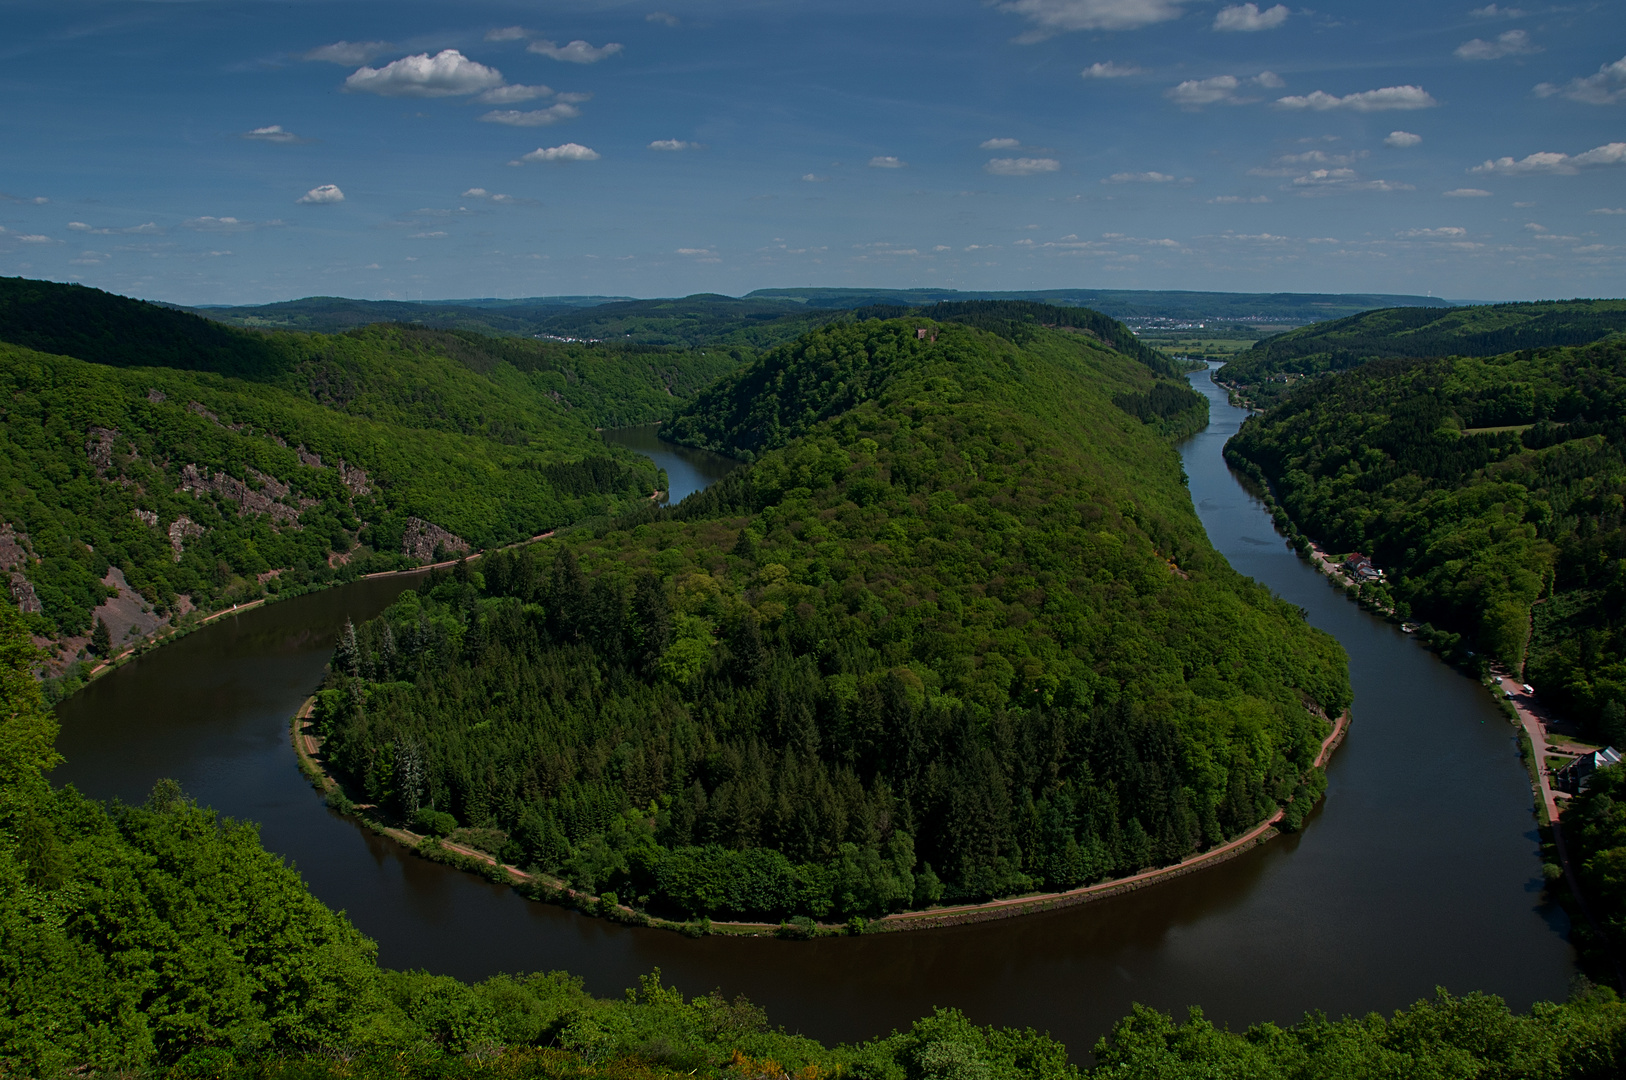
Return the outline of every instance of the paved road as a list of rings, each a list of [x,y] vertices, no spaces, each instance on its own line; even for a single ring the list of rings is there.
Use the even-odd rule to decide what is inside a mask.
[[[1498,684],[1504,695],[1508,695],[1531,742],[1536,763],[1541,799],[1547,809],[1549,820],[1555,823],[1559,820],[1560,809],[1551,785],[1547,759],[1551,746],[1545,725],[1536,705],[1534,696],[1525,692],[1520,684],[1508,676],[1498,675]]]

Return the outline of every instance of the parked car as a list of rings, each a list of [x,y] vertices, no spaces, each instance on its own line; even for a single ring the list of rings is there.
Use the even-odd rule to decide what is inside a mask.
[[[1535,693],[1534,687],[1529,684],[1522,684],[1522,689],[1525,694],[1533,696]]]

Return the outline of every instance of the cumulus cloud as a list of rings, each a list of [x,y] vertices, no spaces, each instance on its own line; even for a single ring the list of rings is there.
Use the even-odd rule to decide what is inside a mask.
[[[1114,184],[1137,183],[1160,184],[1172,182],[1176,180],[1175,176],[1155,171],[1144,172],[1119,172],[1102,179],[1101,184]]]
[[[84,222],[70,221],[67,226],[70,230],[90,233],[98,235],[162,235],[165,230],[153,222],[144,223],[140,225],[120,228],[108,227],[96,227]]]
[[[709,256],[714,254],[713,250],[706,248],[681,248],[676,250],[677,254],[689,256]]]
[[[692,142],[676,139],[654,140],[648,144],[648,149],[666,152],[678,152],[698,148],[699,144]]]
[[[983,168],[991,174],[1005,176],[1025,176],[1058,171],[1060,167],[1060,161],[1050,158],[1027,158],[994,158],[989,160]]]
[[[1560,95],[1582,103],[1598,105],[1614,104],[1626,97],[1626,56],[1622,59],[1600,67],[1597,73],[1583,78],[1577,78],[1562,86],[1546,83],[1538,84],[1533,91],[1540,97]]]
[[[1128,30],[1181,17],[1183,0],[1004,0],[996,5],[999,10],[1025,18],[1033,25],[1033,30],[1015,39],[1020,43],[1034,43],[1061,32],[1084,30]]]
[[[1345,167],[1326,169],[1315,169],[1291,180],[1292,187],[1307,195],[1352,191],[1365,191],[1382,192],[1415,190],[1412,185],[1383,180],[1365,180],[1353,169]]]
[[[1278,99],[1277,105],[1283,108],[1322,111],[1340,108],[1360,112],[1411,110],[1433,107],[1439,103],[1422,88],[1414,85],[1403,85],[1338,96],[1319,91],[1300,96],[1289,96]]]
[[[324,184],[313,188],[296,201],[301,204],[336,204],[344,201],[345,197],[340,188],[333,184]]]
[[[1223,75],[1201,80],[1186,80],[1165,92],[1165,98],[1187,107],[1197,107],[1233,100],[1241,83],[1235,76]]]
[[[812,183],[821,183],[830,181],[830,177],[811,173],[803,174],[802,181]]]
[[[1585,169],[1626,164],[1626,142],[1616,142],[1599,146],[1578,155],[1553,152],[1537,152],[1517,160],[1511,157],[1488,160],[1468,171],[1477,174],[1493,174],[1525,175],[1539,173],[1570,175]]]
[[[500,105],[513,104],[553,96],[553,90],[545,85],[525,85],[515,84],[495,87],[480,93],[476,100],[484,104]]]
[[[648,13],[645,17],[646,22],[656,23],[670,27],[674,27],[680,25],[680,20],[675,16],[669,13],[662,11]]]
[[[1288,18],[1290,13],[1287,7],[1280,4],[1262,11],[1256,3],[1250,3],[1223,8],[1217,15],[1212,28],[1216,31],[1254,32],[1272,29],[1281,26]]]
[[[252,140],[286,144],[291,143],[298,143],[306,141],[293,133],[285,130],[281,125],[270,125],[253,129],[241,134],[241,138]]]
[[[1015,149],[1021,145],[1020,140],[1013,138],[990,138],[979,144],[979,148],[985,150],[1000,150]]]
[[[1590,214],[1599,215],[1626,215],[1626,208],[1597,208],[1589,211]]]
[[[1120,64],[1111,61],[1094,63],[1081,71],[1081,77],[1088,79],[1108,79],[1128,77],[1143,73],[1143,69],[1133,64]]]
[[[599,160],[601,155],[589,148],[577,143],[569,142],[555,147],[539,148],[522,156],[521,161],[542,162],[578,162]]]
[[[519,127],[549,126],[562,120],[572,119],[580,115],[580,110],[571,104],[559,103],[544,109],[523,111],[519,110],[493,110],[484,114],[479,118],[481,122],[495,123]]]
[[[1409,239],[1458,239],[1467,235],[1466,228],[1453,227],[1417,228],[1396,232],[1397,237]]]
[[[600,47],[595,47],[586,41],[578,39],[561,46],[549,40],[539,39],[527,45],[527,50],[559,61],[582,64],[592,64],[623,51],[623,45],[616,43],[608,43]]]
[[[873,156],[868,163],[868,167],[884,169],[898,169],[906,167],[907,163],[895,156]]]
[[[392,62],[381,68],[361,67],[345,80],[344,89],[348,92],[362,92],[394,97],[417,97],[430,98],[473,94],[503,86],[504,78],[498,70],[469,59],[456,49],[445,49],[432,57],[425,53],[409,56]]]
[[[1396,148],[1409,148],[1418,145],[1423,141],[1422,137],[1416,134],[1404,131],[1397,130],[1390,133],[1384,140],[1385,145]]]
[[[1278,90],[1286,85],[1285,80],[1273,72],[1265,70],[1253,78],[1252,82],[1259,86]]]
[[[1443,193],[1444,197],[1461,198],[1474,198],[1489,197],[1493,194],[1485,189],[1471,188],[1458,188]]]
[[[1501,7],[1494,2],[1484,7],[1473,9],[1470,13],[1473,17],[1485,19],[1506,18],[1517,18],[1525,16],[1528,12],[1515,7]]]
[[[188,219],[182,222],[182,227],[194,231],[224,233],[245,232],[257,227],[255,222],[242,220],[229,216],[218,217],[206,215]],[[268,226],[281,225],[282,221],[272,221],[263,223]]]
[[[1268,196],[1261,195],[1250,197],[1231,195],[1227,196],[1219,196],[1207,201],[1212,204],[1256,204],[1267,203],[1271,201]]]
[[[390,43],[381,41],[353,42],[340,41],[312,49],[302,55],[303,60],[327,62],[345,66],[364,64],[375,56],[391,49]]]
[[[40,234],[11,234],[18,242],[33,244],[41,244],[54,243],[58,242],[46,235]]]
[[[492,193],[482,187],[474,187],[466,190],[461,194],[460,198],[485,200],[499,204],[509,204],[532,200],[522,200],[507,194]]]
[[[519,25],[490,30],[485,34],[485,42],[497,42],[519,40],[526,40],[531,36],[529,31]]]
[[[1542,51],[1540,47],[1534,44],[1525,30],[1510,30],[1499,35],[1495,40],[1473,39],[1461,45],[1453,52],[1458,58],[1472,60],[1492,60],[1507,56],[1528,54]]]

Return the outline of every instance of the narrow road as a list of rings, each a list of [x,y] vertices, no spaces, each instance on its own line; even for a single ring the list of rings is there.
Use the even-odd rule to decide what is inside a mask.
[[[1525,692],[1522,685],[1509,676],[1498,674],[1498,687],[1516,710],[1521,724],[1531,742],[1539,785],[1539,794],[1550,821],[1556,826],[1561,814],[1551,783],[1547,761],[1551,748],[1545,724],[1536,706],[1534,696]]]

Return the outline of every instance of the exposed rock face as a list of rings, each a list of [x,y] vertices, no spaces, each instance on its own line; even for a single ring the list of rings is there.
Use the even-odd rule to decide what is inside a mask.
[[[216,423],[219,423],[218,416],[200,403],[195,401],[190,401],[187,406],[188,411],[198,415],[203,416]]]
[[[156,528],[159,523],[159,518],[157,512],[139,509],[134,509],[132,512],[135,519],[150,527]]]
[[[301,463],[307,467],[322,468],[323,464],[322,460],[319,454],[310,451],[302,444],[296,448],[296,453]]]
[[[437,549],[447,553],[463,554],[470,550],[470,544],[443,528],[413,516],[408,519],[407,527],[403,536],[402,553],[421,562],[433,561]]]
[[[194,494],[213,493],[240,504],[239,514],[268,513],[277,521],[293,523],[298,519],[299,511],[277,500],[289,494],[290,488],[274,478],[252,469],[248,470],[252,478],[262,485],[262,490],[255,490],[242,481],[221,472],[216,472],[212,477],[194,465],[188,464],[183,467],[180,491]]]
[[[363,496],[369,494],[371,490],[366,472],[358,467],[349,465],[341,458],[338,467],[342,484],[355,496]]]
[[[151,403],[160,403],[166,400],[166,395],[161,391],[155,388],[150,388],[147,393],[146,398]]]
[[[98,427],[90,427],[86,443],[86,452],[91,464],[99,476],[105,475],[112,465],[112,454],[114,443],[118,434],[118,430]]]
[[[173,554],[173,561],[179,563],[184,553],[183,543],[186,538],[204,535],[204,528],[183,515],[169,526],[168,534]]]
[[[10,593],[23,615],[43,612],[43,606],[33,587],[24,574],[24,568],[31,559],[25,545],[27,536],[15,532],[12,526],[8,523],[0,525],[0,576],[9,580]]]

